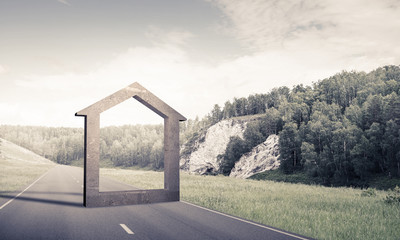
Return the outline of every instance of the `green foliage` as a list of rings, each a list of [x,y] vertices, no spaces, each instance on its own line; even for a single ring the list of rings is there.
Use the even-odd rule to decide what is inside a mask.
[[[290,122],[284,125],[282,132],[280,133],[279,144],[280,153],[281,165],[282,170],[287,173],[290,173],[297,169],[300,164],[301,148],[301,141],[297,126],[295,123]]]
[[[377,174],[371,175],[368,181],[368,186],[377,189],[383,190],[387,190],[397,187],[395,186],[400,186],[400,178],[389,178],[386,173],[381,173]]]
[[[248,147],[245,141],[239,137],[235,136],[231,137],[229,141],[225,152],[222,157],[221,170],[222,174],[227,175],[229,175],[234,165],[240,158],[244,153],[248,151]]]
[[[375,189],[373,188],[369,188],[367,189],[362,191],[361,194],[362,197],[375,197],[377,194]]]
[[[261,131],[261,123],[260,121],[257,121],[253,122],[249,122],[246,127],[245,132],[244,130],[243,136],[245,140],[246,146],[247,144],[247,149],[250,149],[255,146],[265,141],[265,133],[264,135]]]
[[[390,190],[384,200],[386,203],[391,204],[400,204],[400,189],[397,185],[394,189]]]
[[[265,113],[265,119],[249,124],[244,134],[244,140],[247,146],[247,151],[263,141],[271,134],[280,134],[280,149],[281,169],[286,173],[300,170],[306,172],[309,176],[318,178],[321,183],[328,185],[367,186],[372,177],[378,174],[383,174],[387,177],[400,178],[400,66],[384,66],[368,73],[352,71],[348,72],[344,71],[333,76],[319,81],[310,86],[296,85],[291,89],[284,87],[272,89],[269,93],[251,95],[247,98],[234,98],[232,102],[227,101],[222,109],[216,104],[208,117],[208,123],[214,123],[219,119],[223,119],[247,115]]]
[[[295,86],[291,91],[288,98],[284,99],[279,106],[279,111],[284,123],[283,130],[280,134],[281,167],[284,172],[291,173],[295,167],[302,169],[313,177],[318,177],[324,185],[367,186],[371,176],[382,173],[390,177],[400,177],[400,101],[399,94],[400,78],[398,66],[387,66],[368,73],[344,72],[315,83],[312,88],[305,88],[301,86]]]
[[[26,126],[20,126],[0,125],[0,136],[18,145],[28,149],[44,157],[61,164],[69,164],[72,162],[83,158],[84,151],[83,146],[83,129],[75,128],[63,128]]]
[[[278,169],[276,170],[267,171],[259,173],[258,173],[250,177],[249,179],[259,180],[266,181],[282,182],[293,183],[298,183],[312,185],[317,185],[322,184],[322,183],[319,178],[313,177],[307,174],[306,172],[302,171],[295,171],[290,174],[288,174],[284,173],[282,169]]]

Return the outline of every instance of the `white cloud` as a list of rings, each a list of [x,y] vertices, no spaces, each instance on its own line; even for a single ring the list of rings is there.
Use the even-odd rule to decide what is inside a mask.
[[[25,119],[22,124],[30,124],[42,122],[46,125],[67,126],[82,126],[82,120],[73,116],[74,113],[135,81],[139,82],[171,106],[189,118],[202,117],[209,112],[215,103],[221,104],[235,97],[242,97],[254,93],[267,93],[271,88],[284,85],[291,86],[297,83],[306,81],[310,82],[329,75],[335,71],[330,68],[319,67],[310,72],[311,66],[303,63],[301,57],[296,58],[276,52],[261,53],[256,55],[242,57],[213,66],[201,65],[190,61],[184,50],[178,47],[150,48],[138,47],[130,49],[114,58],[107,64],[91,72],[83,74],[76,74],[70,73],[59,75],[41,76],[27,76],[25,80],[16,82],[18,88],[27,90],[22,92],[20,101],[17,109],[22,113],[14,119]],[[142,112],[143,108],[136,111],[137,106],[132,103],[128,103],[114,110],[107,111],[102,120],[103,125],[142,123],[159,123],[160,119],[150,112]],[[35,120],[26,116],[31,114],[35,115]]]
[[[194,35],[190,32],[180,29],[176,29],[167,31],[163,29],[159,28],[155,26],[150,26],[145,34],[148,39],[156,46],[162,46],[166,45],[171,46],[184,45],[188,42],[187,41],[194,37]]]
[[[230,30],[232,35],[241,41],[245,47],[257,52],[271,50],[291,51],[318,52],[325,57],[341,60],[357,57],[378,63],[400,62],[400,48],[398,44],[400,37],[400,1],[376,1],[372,0],[338,1],[334,0],[316,1],[309,0],[301,1],[275,1],[255,0],[251,1],[229,0],[215,0],[214,2],[223,12],[229,25],[224,26]]]
[[[71,4],[66,0],[56,0],[59,2],[66,5],[70,6]]]

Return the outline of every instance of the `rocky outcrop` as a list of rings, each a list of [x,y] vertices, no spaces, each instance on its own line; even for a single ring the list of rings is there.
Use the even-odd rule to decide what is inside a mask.
[[[280,161],[278,160],[279,154],[279,137],[276,135],[270,135],[265,142],[262,143],[253,148],[252,151],[242,156],[238,162],[236,162],[234,167],[231,172],[229,176],[239,178],[247,178],[257,173],[263,172],[269,170],[277,169],[280,165]]]
[[[228,119],[219,122],[208,129],[204,136],[200,136],[199,140],[194,143],[194,147],[195,151],[182,157],[180,161],[180,169],[194,173],[203,174],[217,174],[219,171],[221,163],[217,156],[224,153],[230,138],[230,137],[235,136],[243,137],[243,133],[246,127],[247,122],[238,120]]]

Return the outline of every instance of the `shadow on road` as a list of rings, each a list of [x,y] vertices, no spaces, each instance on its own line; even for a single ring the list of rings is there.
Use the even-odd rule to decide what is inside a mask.
[[[51,204],[61,205],[75,207],[83,207],[83,203],[81,202],[66,201],[49,199],[43,198],[37,197],[39,198],[33,197],[19,196],[14,200],[17,201],[26,201],[42,203]],[[15,198],[15,195],[11,195],[3,194],[0,193],[0,200],[1,198],[6,199],[11,199]],[[78,195],[75,193],[58,193],[50,192],[44,193],[46,192],[42,192],[38,194],[59,194],[74,195]],[[33,192],[31,193],[35,193],[37,192]],[[78,194],[81,195],[83,194]]]
[[[25,191],[24,194],[38,194],[53,195],[57,194],[64,195],[68,195],[83,196],[83,193],[73,192],[58,192],[54,191],[50,192],[36,191]],[[15,193],[16,196],[18,193],[18,192],[0,191],[0,197],[8,195],[13,195]]]

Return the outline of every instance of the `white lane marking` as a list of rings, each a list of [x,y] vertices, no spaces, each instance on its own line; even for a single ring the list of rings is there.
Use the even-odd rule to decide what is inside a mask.
[[[236,217],[226,214],[216,211],[199,206],[188,202],[183,201],[179,201],[186,204],[199,208],[212,212],[217,214],[231,218],[236,220],[251,224],[259,227],[273,231],[289,236],[302,240],[310,240],[307,238],[300,237],[286,232],[285,232],[272,228],[259,224],[249,221]]]
[[[134,232],[129,229],[125,224],[120,224],[121,227],[129,234],[134,234]]]
[[[0,211],[2,209],[10,203],[15,199],[25,192],[27,190],[38,181],[46,175],[49,171],[48,171],[45,173],[36,180],[25,189],[13,198],[11,199],[0,207]]]

